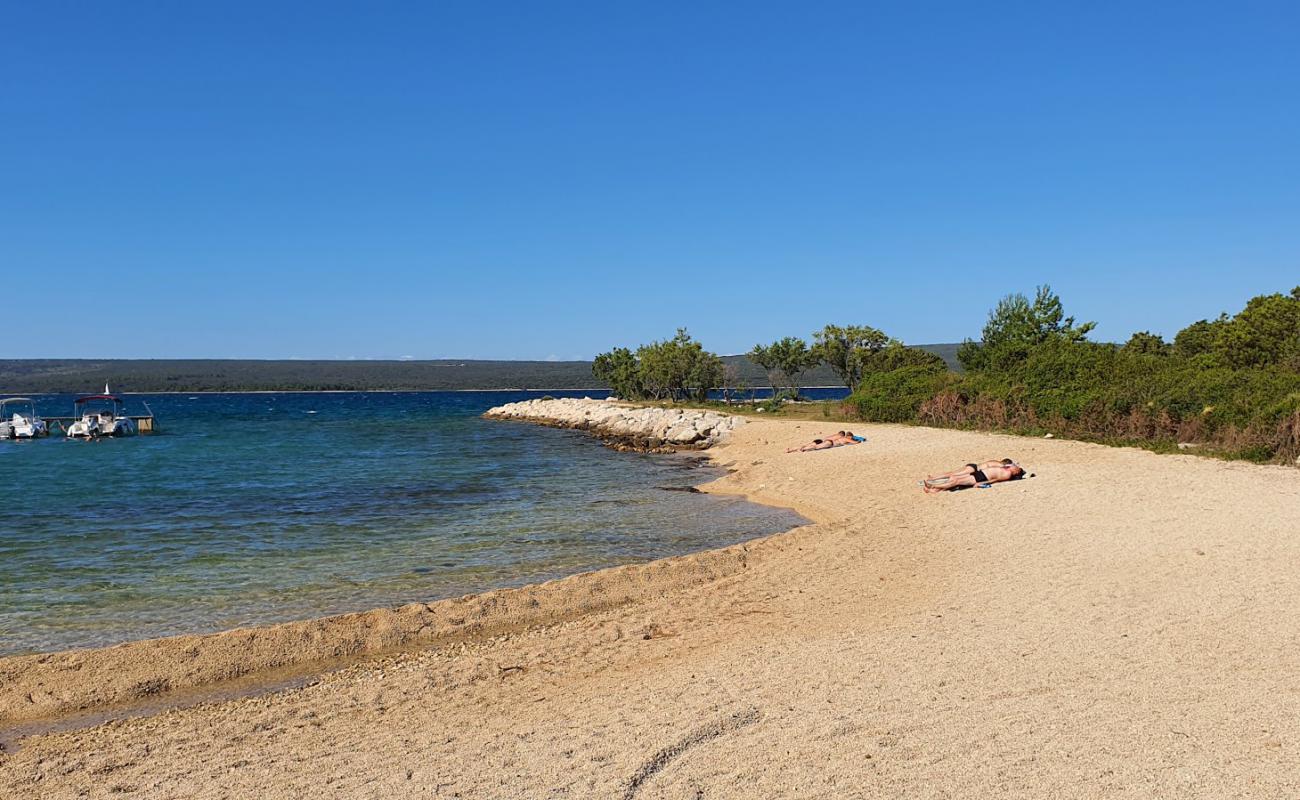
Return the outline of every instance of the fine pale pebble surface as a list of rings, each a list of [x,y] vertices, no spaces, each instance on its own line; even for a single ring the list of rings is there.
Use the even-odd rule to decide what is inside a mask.
[[[491,624],[327,673],[307,686],[12,740],[0,756],[0,797],[299,798],[600,798],[1297,797],[1300,786],[1300,471],[1068,442],[906,427],[853,426],[868,443],[811,453],[783,453],[835,426],[757,419],[706,452],[735,472],[703,488],[795,508],[814,524],[733,548],[581,576],[466,603]],[[925,473],[1004,455],[1018,458],[1037,478],[929,497],[915,483]],[[67,669],[42,690],[55,697],[91,669],[92,652]],[[26,679],[0,661],[0,682]],[[439,603],[424,612],[451,625]]]

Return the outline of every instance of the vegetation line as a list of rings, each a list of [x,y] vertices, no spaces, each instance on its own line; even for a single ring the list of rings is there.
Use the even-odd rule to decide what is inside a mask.
[[[1300,463],[1300,290],[1254,297],[1237,314],[1193,323],[1168,342],[1149,332],[1137,332],[1123,345],[1088,341],[1095,324],[1066,316],[1061,298],[1043,285],[1032,299],[1017,293],[1004,298],[990,313],[979,340],[967,340],[955,351],[962,373],[924,349],[906,347],[877,329],[865,326],[828,326],[814,334],[811,345],[796,336],[757,346],[748,355],[783,392],[756,407],[755,412],[782,412],[785,401],[796,398],[802,375],[817,364],[839,376],[853,392],[837,411],[822,405],[821,416],[1058,436],[1161,450],[1195,448],[1207,454],[1261,462]],[[707,400],[706,388],[721,389],[725,401],[746,391],[745,379],[730,372],[681,329],[674,338],[632,349],[620,347],[598,357],[592,370],[621,397],[654,401]]]

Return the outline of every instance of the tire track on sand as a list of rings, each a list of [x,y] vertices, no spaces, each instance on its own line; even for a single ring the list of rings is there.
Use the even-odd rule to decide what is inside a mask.
[[[738,730],[759,721],[763,716],[759,709],[752,707],[697,729],[673,745],[660,751],[644,763],[629,780],[622,796],[623,800],[633,800],[641,788],[648,780],[661,771],[674,759],[693,747]]]

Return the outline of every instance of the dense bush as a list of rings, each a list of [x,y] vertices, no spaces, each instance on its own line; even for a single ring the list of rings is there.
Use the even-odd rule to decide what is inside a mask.
[[[1033,302],[1019,295],[1003,300],[991,314],[983,342],[964,344],[960,356],[968,371],[963,376],[938,374],[922,367],[888,365],[864,379],[851,403],[865,419],[1037,432],[1045,429],[1080,438],[1171,445],[1182,442],[1206,445],[1228,455],[1256,460],[1293,460],[1300,456],[1300,291],[1254,298],[1239,315],[1195,323],[1179,333],[1171,347],[1155,334],[1138,332],[1123,346],[1090,342],[1085,337],[1093,324],[1076,325],[1064,315],[1059,299],[1043,286]]]
[[[941,391],[955,378],[941,365],[937,367],[932,364],[912,364],[885,371],[868,372],[863,377],[858,389],[850,400],[857,412],[864,420],[879,422],[905,422],[915,420],[922,404]]]
[[[1297,458],[1300,452],[1300,374],[1280,368],[1228,369],[1203,359],[1133,353],[1113,346],[1079,343],[1047,348],[1028,357],[1022,369],[1010,374],[971,373],[952,381],[918,407],[917,420],[930,424],[1036,431],[1046,429],[1081,438],[1165,443],[1188,442],[1209,445],[1230,455],[1258,460]]]
[[[1239,313],[1192,323],[1169,342],[1149,331],[1136,332],[1122,345],[1088,341],[1093,325],[1066,315],[1061,299],[1044,285],[1030,298],[1020,293],[1003,298],[991,312],[979,342],[967,340],[956,353],[965,373],[951,373],[941,357],[907,346],[868,326],[828,326],[815,334],[813,347],[793,336],[753,349],[749,358],[767,370],[778,396],[770,405],[778,408],[783,396],[796,396],[802,373],[817,363],[825,364],[854,390],[845,405],[867,421],[899,422],[1032,432],[1048,431],[1079,438],[1167,447],[1188,442],[1243,459],[1292,461],[1300,457],[1300,287],[1289,293],[1253,297]],[[742,382],[726,376],[720,361],[681,330],[675,338],[640,347],[635,353],[623,347],[601,355],[592,369],[624,397],[704,399],[706,389]]]

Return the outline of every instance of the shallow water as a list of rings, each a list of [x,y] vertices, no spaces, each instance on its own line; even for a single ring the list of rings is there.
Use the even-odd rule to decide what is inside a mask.
[[[7,499],[0,507],[0,655],[88,646],[187,632],[203,632],[445,597],[726,545],[798,525],[799,516],[736,499],[660,489],[698,484],[718,473],[680,457],[616,454],[582,433],[480,419],[487,407],[543,393],[459,392],[455,393],[333,393],[128,396],[128,413],[142,413],[144,401],[158,414],[160,434],[88,443],[51,438],[33,442],[0,442],[0,481]],[[38,409],[46,415],[69,414],[70,397],[38,397]]]

